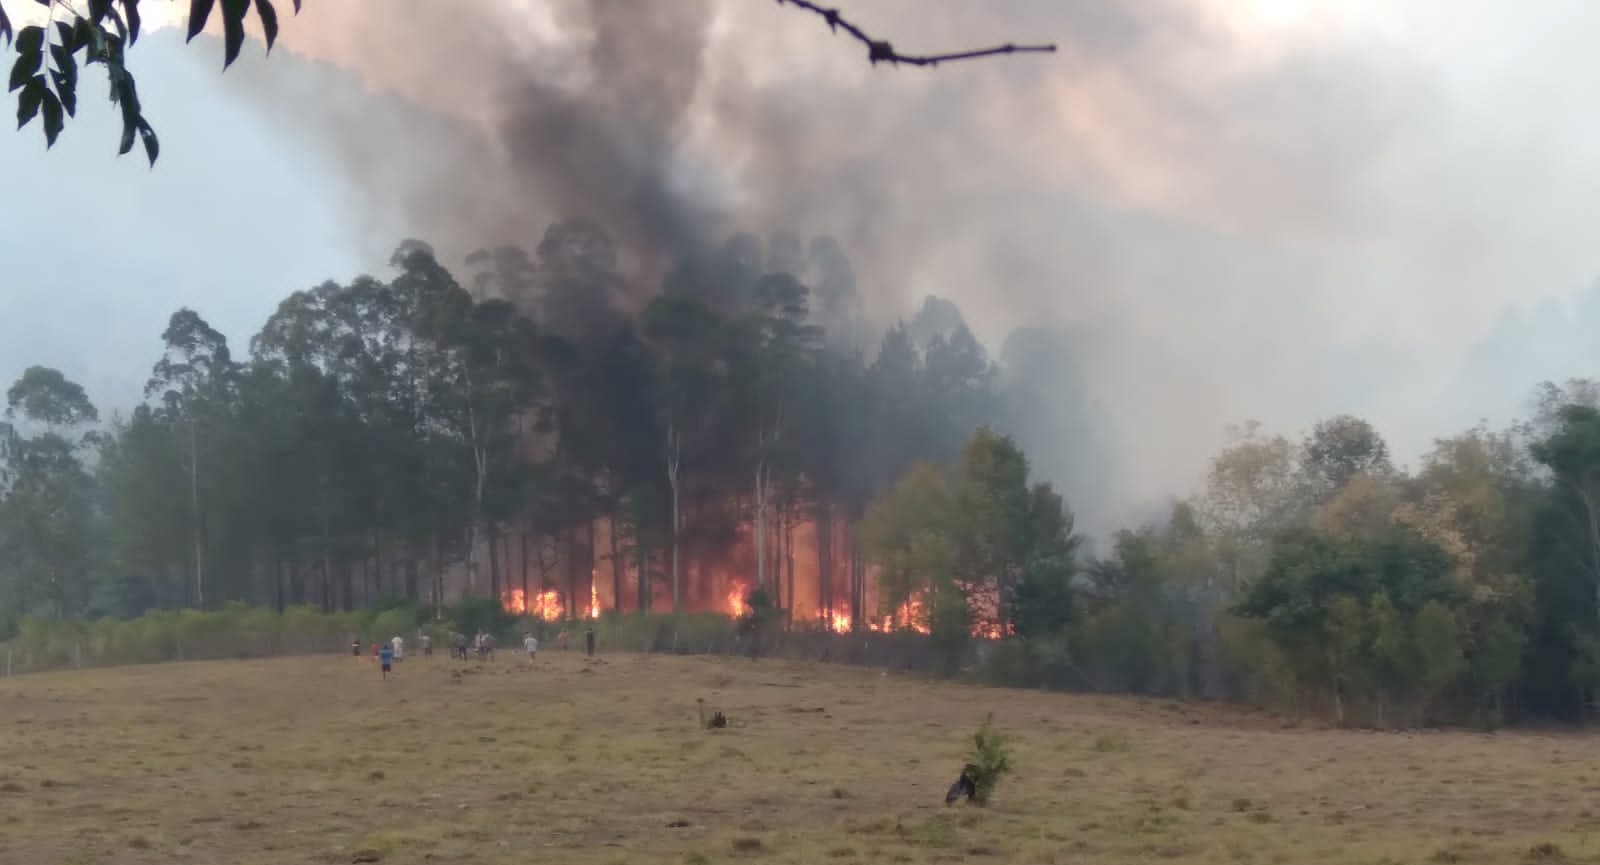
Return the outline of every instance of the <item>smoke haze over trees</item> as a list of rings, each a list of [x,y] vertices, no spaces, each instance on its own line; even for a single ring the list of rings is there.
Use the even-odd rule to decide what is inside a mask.
[[[1568,312],[1557,299],[1600,273],[1590,234],[1600,190],[1581,82],[1597,79],[1581,22],[1538,3],[1515,14],[1441,3],[1316,5],[1287,19],[1235,2],[1117,4],[1034,2],[940,8],[889,0],[862,10],[868,25],[908,44],[963,44],[1047,31],[1064,49],[1048,61],[875,73],[848,42],[770,2],[411,4],[407,18],[374,13],[384,0],[309,5],[265,62],[253,46],[219,79],[214,44],[185,49],[171,30],[141,40],[142,86],[169,153],[153,175],[95,161],[116,121],[86,110],[56,145],[70,178],[14,136],[0,173],[16,200],[62,203],[59,219],[17,207],[0,216],[0,236],[43,249],[68,211],[105,254],[18,257],[4,349],[11,369],[58,368],[123,428],[102,442],[92,424],[48,421],[52,397],[18,402],[14,518],[53,513],[27,537],[94,539],[26,549],[27,592],[12,610],[130,611],[106,585],[134,572],[161,606],[201,600],[193,570],[216,575],[204,602],[284,597],[339,606],[396,588],[421,599],[449,561],[487,592],[513,561],[596,562],[606,606],[637,607],[641,550],[653,607],[671,596],[670,527],[681,525],[687,604],[715,604],[730,575],[788,577],[786,549],[838,564],[806,602],[826,605],[824,587],[865,615],[863,557],[916,559],[928,615],[973,612],[933,601],[972,581],[971,548],[888,543],[873,554],[812,526],[854,525],[911,477],[924,490],[963,489],[964,449],[982,424],[1009,435],[1029,467],[1003,497],[1048,481],[1085,538],[1067,570],[1048,567],[1050,543],[1016,543],[999,569],[1051,611],[1025,660],[1032,672],[1159,692],[1298,689],[1309,707],[1395,719],[1524,708],[1574,714],[1588,703],[1591,623],[1581,534],[1586,424],[1584,390],[1548,397],[1527,432],[1504,435],[1532,382],[1593,374],[1591,296]],[[557,564],[552,577],[577,607],[587,575]],[[1290,639],[1307,632],[1342,651],[1332,659]],[[1433,438],[1487,415],[1494,421],[1441,445]],[[1241,646],[1279,666],[1239,670]],[[956,505],[907,517],[951,523]],[[393,259],[400,236],[433,243]],[[1433,704],[1397,705],[1402,683]],[[741,538],[760,511],[773,531]],[[163,366],[151,339],[171,325]],[[1506,50],[1481,57],[1484,33]]]
[[[139,47],[146,94],[172,159],[123,196],[186,196],[187,205],[139,207],[143,220],[179,220],[194,209],[226,215],[230,230],[176,224],[165,232],[213,231],[199,247],[237,248],[243,232],[319,248],[321,267],[279,256],[268,265],[284,275],[229,279],[209,259],[168,280],[237,342],[246,340],[283,286],[381,268],[397,236],[429,237],[449,263],[483,245],[532,244],[550,220],[586,214],[613,233],[631,290],[652,290],[667,257],[623,237],[660,220],[611,211],[619,200],[653,201],[709,221],[672,222],[655,236],[719,240],[735,230],[834,235],[850,250],[868,319],[884,328],[933,293],[959,301],[974,332],[995,356],[1019,323],[1066,330],[1086,384],[1116,433],[1112,511],[1123,515],[1192,482],[1226,424],[1247,416],[1290,429],[1342,410],[1373,417],[1391,436],[1399,462],[1417,459],[1434,431],[1406,409],[1445,390],[1461,371],[1460,357],[1504,306],[1571,292],[1597,269],[1581,232],[1599,173],[1562,137],[1507,134],[1508,110],[1541,113],[1521,130],[1570,121],[1583,97],[1560,82],[1586,80],[1570,27],[1535,7],[1514,18],[1425,2],[1385,12],[1363,3],[1273,15],[1233,5],[1011,3],[998,10],[921,14],[907,4],[877,3],[860,10],[865,24],[905,45],[956,45],[1038,31],[1064,42],[1054,57],[876,74],[849,41],[777,4],[685,3],[681,20],[644,20],[625,54],[685,60],[684,73],[632,85],[627,61],[603,77],[592,69],[600,46],[587,4],[415,4],[411,18],[392,19],[356,2],[315,5],[286,22],[272,60],[248,44],[235,67],[219,77],[217,42],[181,48],[173,30],[151,30]],[[57,145],[58,159],[29,168],[36,143],[15,136],[8,182],[34,196],[62,163],[102,173],[76,191],[123,184],[131,167],[102,158],[104,105],[90,104]],[[129,383],[106,379],[139,364],[137,336],[158,325],[151,310],[132,309],[146,324],[92,340],[121,348],[116,361],[19,350],[10,363],[84,364],[90,390],[116,401]],[[1567,375],[1567,369],[1509,370],[1447,404],[1458,426],[1488,412],[1509,421],[1527,381]],[[104,284],[93,306],[123,302],[91,260],[30,269],[23,279],[73,298]],[[1464,51],[1482,31],[1573,73],[1550,79]],[[530,120],[583,109],[580,121],[539,148],[513,146]],[[618,180],[583,196],[556,165],[574,148],[587,160],[569,173]],[[232,160],[265,167],[273,181],[223,169]],[[220,203],[174,188],[239,189]],[[193,126],[186,105],[207,106],[219,122]],[[1086,511],[1084,525],[1101,534],[1116,522]],[[1528,163],[1562,183],[1524,182]],[[631,117],[606,98],[650,104]],[[8,237],[30,231],[24,219],[6,217]],[[1054,464],[1080,459],[1071,452],[1036,456]],[[40,343],[32,327],[7,344]],[[293,224],[264,214],[300,211]],[[158,258],[136,247],[117,257]]]
[[[1004,407],[1027,400],[1038,374],[1001,374],[947,301],[933,299],[865,351],[846,337],[863,329],[848,311],[830,328],[813,300],[838,272],[804,267],[795,239],[734,236],[716,254],[676,268],[637,318],[621,308],[609,236],[587,222],[554,223],[533,254],[508,246],[473,254],[460,281],[418,240],[397,247],[391,278],[325,284],[285,297],[241,357],[192,309],[171,315],[139,408],[106,426],[82,388],[54,369],[32,366],[8,389],[0,515],[0,623],[30,655],[52,644],[48,621],[244,603],[275,608],[411,604],[426,612],[461,594],[542,618],[688,610],[744,615],[745,630],[924,632],[941,670],[958,672],[974,638],[996,640],[980,670],[998,682],[1252,699],[1377,727],[1587,715],[1600,685],[1593,656],[1600,641],[1600,385],[1587,379],[1538,387],[1529,420],[1503,432],[1481,426],[1438,440],[1414,472],[1394,466],[1381,431],[1354,415],[1326,417],[1296,442],[1245,424],[1212,461],[1204,489],[1144,526],[1119,532],[1102,556],[1084,549],[1070,501],[1037,477],[1026,453],[990,423],[1015,423]],[[847,266],[835,244],[819,238],[808,247],[835,269]]]

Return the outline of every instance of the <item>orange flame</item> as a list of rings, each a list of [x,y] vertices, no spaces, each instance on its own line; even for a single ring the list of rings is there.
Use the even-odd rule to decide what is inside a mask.
[[[851,629],[851,617],[848,610],[842,611],[823,610],[819,615],[825,629],[834,633],[848,633]]]
[[[736,618],[742,617],[751,613],[752,609],[748,602],[748,589],[746,585],[741,583],[735,583],[726,598],[727,608],[730,615]]]
[[[930,631],[923,614],[923,600],[920,592],[912,594],[903,604],[889,614],[874,620],[869,617],[867,624],[868,629],[877,632],[885,633],[901,630],[909,630],[928,635]]]
[[[510,589],[502,595],[502,606],[508,613],[531,616],[547,621],[558,621],[564,618],[564,608],[558,592],[552,589],[527,598],[521,589]]]
[[[598,593],[595,584],[591,581],[591,595],[588,616],[591,620],[600,618],[600,604],[598,598]]]

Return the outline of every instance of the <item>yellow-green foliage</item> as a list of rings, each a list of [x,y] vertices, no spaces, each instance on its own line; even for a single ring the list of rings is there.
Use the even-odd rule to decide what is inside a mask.
[[[360,631],[355,613],[326,613],[310,607],[290,608],[280,614],[270,609],[231,604],[218,611],[158,611],[130,620],[102,619],[90,623],[25,617],[14,640],[0,646],[0,654],[10,652],[13,673],[70,667],[238,657],[253,657],[339,651]]]

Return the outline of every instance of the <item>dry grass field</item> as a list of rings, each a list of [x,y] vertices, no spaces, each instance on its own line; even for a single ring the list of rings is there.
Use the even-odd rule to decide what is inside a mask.
[[[0,862],[7,863],[450,863],[1008,863],[1491,863],[1600,861],[1592,801],[1600,788],[1600,747],[1579,734],[1378,734],[1286,728],[1265,716],[1169,702],[1067,696],[932,683],[857,669],[770,661],[548,653],[533,666],[504,652],[490,665],[410,658],[384,683],[371,663],[345,657],[175,664],[0,679]],[[1015,740],[1017,767],[988,809],[942,805],[970,734],[990,709]],[[708,732],[697,725],[696,698],[729,714],[731,728]]]

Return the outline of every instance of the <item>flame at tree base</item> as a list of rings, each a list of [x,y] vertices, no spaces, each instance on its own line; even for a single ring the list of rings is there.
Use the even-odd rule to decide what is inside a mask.
[[[552,589],[528,597],[521,589],[511,589],[503,593],[501,600],[503,609],[507,612],[516,615],[535,617],[545,621],[558,621],[565,618],[565,610],[558,592]]]
[[[502,607],[507,613],[535,618],[548,622],[561,621],[567,619],[565,606],[558,591],[550,590],[527,596],[521,589],[510,589],[502,593],[501,600]],[[591,584],[591,595],[586,617],[590,619],[599,619],[601,610],[597,590]]]
[[[747,585],[740,583],[735,583],[726,598],[726,608],[729,614],[736,619],[749,615],[753,612],[753,608],[748,601],[749,591]]]
[[[877,633],[911,632],[926,635],[931,634],[924,593],[916,592],[888,615],[864,617],[861,624],[866,631]],[[527,596],[521,589],[510,589],[502,594],[502,607],[510,614],[536,618],[549,622],[562,621],[568,617],[559,591],[550,590]],[[847,634],[855,630],[855,620],[848,605],[815,612],[815,620],[822,630],[836,634]],[[718,611],[735,619],[746,617],[754,611],[749,601],[750,590],[747,583],[735,582],[725,595]],[[972,624],[971,637],[982,639],[1000,639],[1007,634],[990,616],[985,616],[975,607],[974,612],[980,620]],[[598,619],[602,613],[597,587],[591,583],[589,602],[582,618]]]

